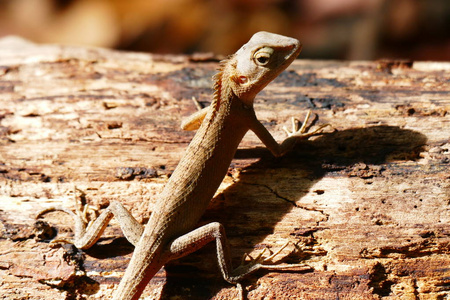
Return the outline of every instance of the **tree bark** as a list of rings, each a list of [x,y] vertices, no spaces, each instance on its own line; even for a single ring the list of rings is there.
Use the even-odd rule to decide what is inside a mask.
[[[285,263],[304,263],[311,266],[311,271],[257,272],[243,283],[247,299],[450,299],[450,98],[449,93],[450,63],[397,61],[319,61],[297,60],[259,95],[255,105],[258,117],[279,142],[285,138],[282,126],[290,127],[290,117],[302,119],[310,108],[319,118],[316,125],[330,123],[336,131],[298,143],[295,149],[283,158],[273,158],[252,132],[245,137],[224,181],[201,222],[219,221],[226,227],[235,267],[246,252],[254,256],[265,247],[274,251],[287,242],[292,242],[275,258]],[[155,200],[173,170],[194,133],[179,129],[182,118],[197,111],[192,98],[207,106],[213,93],[211,78],[218,66],[217,58],[210,56],[157,55],[55,45],[37,45],[15,37],[0,39],[0,277],[0,295],[5,299],[108,299],[119,282],[134,249],[124,238],[117,223],[113,221],[100,241],[89,250],[81,251],[70,245],[52,245],[47,242],[53,238],[71,238],[73,226],[71,216],[60,212],[48,213],[36,223],[35,216],[42,209],[56,206],[74,209],[77,201],[102,209],[112,200],[120,200],[142,224],[148,220]],[[195,253],[168,264],[151,281],[143,294],[152,299],[234,299],[238,289],[222,280],[217,264],[214,244]]]

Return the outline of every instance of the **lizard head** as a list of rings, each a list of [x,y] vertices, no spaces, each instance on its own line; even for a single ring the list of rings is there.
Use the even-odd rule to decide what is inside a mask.
[[[231,87],[235,95],[247,105],[252,105],[255,97],[262,89],[280,74],[283,70],[287,68],[298,55],[301,50],[301,43],[296,39],[276,34],[265,32],[258,32],[230,58],[230,62],[227,66],[224,75],[229,75]]]

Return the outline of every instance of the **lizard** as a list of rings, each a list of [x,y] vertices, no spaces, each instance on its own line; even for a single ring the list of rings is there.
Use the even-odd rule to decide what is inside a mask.
[[[248,130],[253,131],[276,158],[291,150],[297,140],[322,133],[323,124],[317,131],[309,132],[305,130],[310,111],[300,129],[296,125],[280,145],[257,118],[253,106],[255,96],[293,62],[300,52],[302,47],[300,42],[296,39],[268,32],[258,32],[233,55],[220,63],[219,71],[214,77],[214,93],[211,105],[195,113],[181,125],[184,130],[198,130],[159,196],[155,206],[144,228],[119,201],[114,201],[94,220],[88,222],[68,209],[61,209],[73,216],[75,223],[75,236],[72,242],[77,248],[86,249],[95,244],[111,219],[115,216],[125,236],[135,247],[132,257],[121,281],[113,296],[114,300],[137,300],[150,280],[168,261],[185,256],[199,249],[210,242],[215,241],[219,266],[224,280],[237,285],[247,275],[259,269],[273,269],[303,265],[272,265],[259,257],[232,270],[231,262],[224,226],[218,222],[213,222],[197,228],[196,225],[225,176],[240,142]],[[38,217],[51,210],[47,209],[39,213]]]

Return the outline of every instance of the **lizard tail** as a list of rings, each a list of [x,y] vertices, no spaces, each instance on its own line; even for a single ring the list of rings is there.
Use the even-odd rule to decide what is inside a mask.
[[[143,243],[138,243],[128,267],[114,295],[113,300],[138,300],[140,296],[151,279],[162,267],[165,263],[161,263],[163,259],[157,255],[162,253],[161,249],[151,249],[152,246],[149,247]],[[153,248],[160,248],[160,246],[153,244]],[[148,255],[148,253],[152,253],[152,255]]]

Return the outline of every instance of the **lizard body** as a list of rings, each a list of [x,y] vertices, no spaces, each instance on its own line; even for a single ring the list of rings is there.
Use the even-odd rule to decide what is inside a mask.
[[[167,261],[184,256],[197,250],[210,241],[216,241],[219,265],[224,279],[232,283],[236,283],[249,273],[268,266],[257,261],[232,270],[224,228],[220,223],[211,223],[196,229],[197,222],[203,214],[223,179],[240,142],[247,131],[252,130],[276,157],[282,155],[294,145],[296,139],[311,136],[318,132],[306,133],[302,130],[295,131],[280,145],[257,119],[253,107],[253,102],[256,94],[281,73],[299,54],[301,46],[298,40],[266,32],[258,32],[231,57],[222,63],[219,73],[215,77],[215,89],[214,98],[210,106],[196,113],[194,117],[182,126],[190,130],[199,129],[186,150],[184,155],[158,198],[157,203],[145,228],[137,222],[119,202],[113,201],[87,229],[85,223],[70,211],[65,210],[74,216],[76,225],[74,244],[79,248],[88,248],[96,242],[111,218],[115,215],[127,239],[136,247],[128,267],[112,299],[119,300],[137,300],[147,284],[154,275]]]

